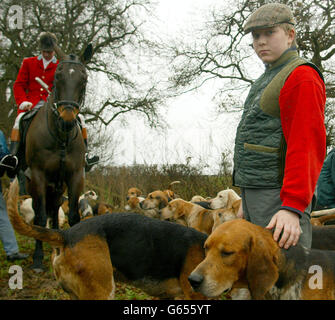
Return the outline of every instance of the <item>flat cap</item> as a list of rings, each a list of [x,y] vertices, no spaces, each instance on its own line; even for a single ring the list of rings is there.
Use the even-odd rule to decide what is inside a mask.
[[[53,33],[49,32],[41,32],[39,36],[39,49],[42,51],[53,51],[54,49],[54,47],[57,43],[57,39],[55,35]]]
[[[253,30],[258,29],[272,27],[276,25],[284,23],[288,23],[293,25],[297,24],[293,16],[291,9],[287,6],[283,4],[279,3],[269,3],[271,4],[266,4],[257,9],[248,19],[244,26],[244,30],[246,34]]]

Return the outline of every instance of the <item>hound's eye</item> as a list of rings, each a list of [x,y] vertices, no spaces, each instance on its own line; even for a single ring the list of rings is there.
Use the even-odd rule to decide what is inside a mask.
[[[230,251],[229,251],[221,251],[222,258],[223,257],[231,256],[234,252]]]
[[[156,199],[159,200],[161,199],[160,196],[156,196]]]

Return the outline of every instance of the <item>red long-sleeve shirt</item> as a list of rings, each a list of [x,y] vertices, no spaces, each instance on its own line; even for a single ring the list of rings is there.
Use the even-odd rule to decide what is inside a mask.
[[[287,149],[283,184],[280,195],[283,209],[293,209],[302,213],[311,201],[324,160],[326,152],[326,132],[324,124],[324,113],[326,97],[324,83],[321,79],[316,70],[309,66],[298,66],[290,75],[281,90],[279,100],[282,128],[287,145]]]

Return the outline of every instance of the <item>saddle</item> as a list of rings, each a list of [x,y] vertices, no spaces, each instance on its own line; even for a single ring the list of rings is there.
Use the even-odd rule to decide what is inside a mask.
[[[25,159],[25,145],[27,132],[32,121],[34,117],[37,113],[41,107],[37,107],[25,113],[22,117],[20,121],[19,126],[20,141],[18,149],[17,155],[19,162],[20,169],[24,171],[27,169],[27,165]]]

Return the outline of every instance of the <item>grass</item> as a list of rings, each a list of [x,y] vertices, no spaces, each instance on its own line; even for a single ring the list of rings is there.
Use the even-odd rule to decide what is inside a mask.
[[[212,197],[216,196],[217,192],[231,186],[231,176],[223,174],[216,176],[205,176],[199,173],[199,169],[184,165],[180,166],[173,165],[169,166],[165,166],[163,171],[154,166],[135,166],[133,167],[115,167],[107,168],[103,171],[99,170],[94,170],[88,174],[86,181],[86,189],[93,189],[97,191],[99,195],[99,201],[112,204],[116,210],[122,211],[125,204],[126,193],[129,187],[138,187],[142,190],[143,194],[159,189],[164,190],[172,181],[177,180],[182,182],[174,186],[174,190],[182,199],[189,200],[195,194]],[[30,254],[29,258],[23,261],[7,262],[5,254],[0,242],[0,300],[68,300],[69,296],[63,290],[55,280],[50,261],[52,249],[48,244],[44,243],[44,264],[47,268],[44,272],[37,274],[30,269],[32,262],[32,257],[35,245],[35,240],[16,234],[17,239],[21,253],[22,252]],[[115,300],[155,300],[155,298],[148,295],[139,289],[131,286],[116,282]],[[21,266],[23,271],[23,289],[10,290],[8,282],[12,274],[8,273],[10,266],[15,264]],[[10,181],[7,181],[6,186],[8,187]],[[221,299],[226,299],[223,295]]]
[[[32,263],[32,256],[35,244],[35,240],[20,235],[16,233],[16,237],[19,245],[20,251],[25,253],[29,253],[31,255],[25,260],[20,260],[13,262],[6,261],[6,256],[3,248],[0,248],[0,300],[70,300],[69,296],[58,284],[54,277],[51,264],[51,257],[52,249],[50,245],[44,243],[44,259],[45,271],[38,274],[31,270],[30,267]],[[157,300],[157,298],[148,295],[138,288],[121,283],[116,283],[115,300]],[[12,265],[18,265],[22,267],[23,275],[23,289],[9,289],[9,279],[15,274],[10,274],[9,270]],[[221,299],[226,300],[224,294]]]
[[[35,244],[35,240],[20,235],[16,233],[16,237],[20,248],[20,252],[29,253],[30,255],[28,259],[11,262],[7,261],[5,253],[2,247],[0,247],[0,300],[70,300],[69,296],[59,285],[54,277],[50,261],[51,259],[52,247],[44,242],[44,259],[45,271],[38,274],[31,270],[30,266],[32,263],[32,256]],[[139,289],[131,286],[119,283],[116,284],[115,300],[152,300],[156,298],[149,296]],[[9,270],[12,265],[18,265],[22,267],[23,275],[23,289],[9,289],[9,283],[10,277],[15,276],[15,273],[10,275]]]

